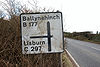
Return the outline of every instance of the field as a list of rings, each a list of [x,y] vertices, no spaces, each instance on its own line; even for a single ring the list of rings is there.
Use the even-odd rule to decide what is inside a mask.
[[[99,44],[100,44],[100,33],[92,34],[92,33],[88,31],[86,32],[72,32],[74,33],[65,32],[64,35],[66,37],[75,39],[85,41],[94,43]]]

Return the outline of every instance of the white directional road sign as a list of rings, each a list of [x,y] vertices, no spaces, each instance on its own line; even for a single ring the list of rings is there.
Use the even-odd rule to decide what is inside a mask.
[[[45,53],[52,53],[63,52],[63,32],[62,17],[62,13],[60,12],[50,12],[46,13],[23,13],[20,15],[21,21],[21,27],[22,43],[22,53],[25,54],[30,54]]]

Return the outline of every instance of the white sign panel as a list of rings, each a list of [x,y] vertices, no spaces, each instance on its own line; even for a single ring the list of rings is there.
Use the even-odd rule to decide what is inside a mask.
[[[63,30],[61,29],[63,29],[62,25],[63,27],[62,22],[62,13],[60,12],[49,12],[47,13],[35,13],[31,14],[33,13],[22,14],[20,15],[21,21],[21,27],[22,43],[22,53],[25,54],[30,54],[45,53],[52,53],[63,52]]]

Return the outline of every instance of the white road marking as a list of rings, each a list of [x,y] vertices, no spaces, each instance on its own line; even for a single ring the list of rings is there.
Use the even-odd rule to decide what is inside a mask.
[[[76,65],[78,67],[80,67],[78,63],[76,61],[72,56],[68,50],[66,49],[65,49],[68,54]]]
[[[94,47],[90,47],[90,48],[100,51],[100,49]]]

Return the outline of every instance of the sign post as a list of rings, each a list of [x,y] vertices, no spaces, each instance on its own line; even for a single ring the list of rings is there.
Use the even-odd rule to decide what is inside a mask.
[[[54,53],[52,54],[58,53],[62,53],[63,51],[63,30],[62,17],[62,13],[60,12],[48,12],[44,13],[24,13],[20,15],[21,21],[21,27],[22,43],[22,53],[25,54],[43,54],[50,53],[48,54]]]

